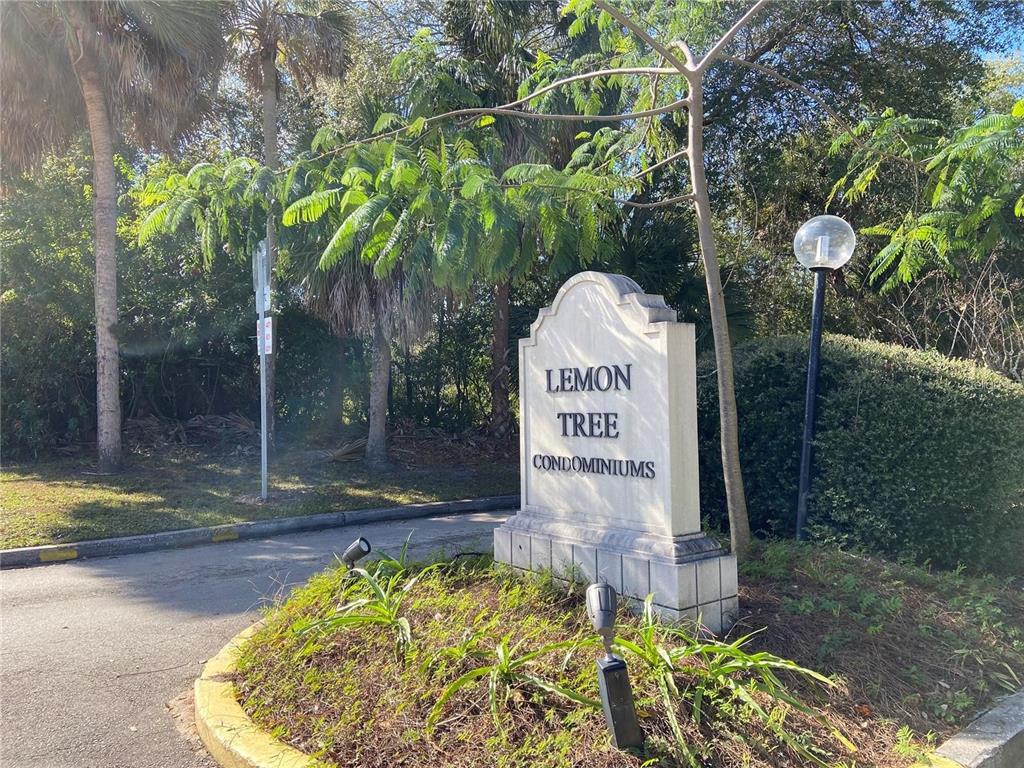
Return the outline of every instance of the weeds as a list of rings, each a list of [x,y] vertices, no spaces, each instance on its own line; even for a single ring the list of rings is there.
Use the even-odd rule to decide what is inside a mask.
[[[407,541],[398,560],[388,558],[377,561],[372,572],[362,568],[352,569],[351,574],[357,576],[369,595],[355,598],[341,605],[333,615],[304,626],[300,632],[328,632],[346,628],[377,626],[389,631],[394,637],[396,658],[402,661],[412,642],[411,622],[401,612],[405,598],[420,578],[435,567],[428,567],[415,576],[410,576],[405,567]],[[346,596],[355,590],[350,586],[345,592]]]
[[[782,742],[802,757],[823,766],[828,764],[818,754],[786,729],[776,707],[766,709],[758,700],[757,695],[762,695],[775,702],[785,704],[813,718],[821,717],[795,698],[785,687],[776,673],[782,670],[833,687],[832,681],[816,672],[766,652],[749,652],[744,649],[753,635],[746,635],[731,643],[701,640],[676,627],[659,625],[653,614],[652,600],[645,601],[642,621],[634,634],[635,640],[616,638],[616,647],[643,664],[656,680],[665,714],[674,737],[679,756],[692,766],[697,766],[697,760],[682,730],[677,713],[682,703],[688,703],[694,723],[700,725],[708,707],[727,709],[727,702],[737,700]],[[832,735],[852,752],[857,747],[832,728]],[[663,644],[662,638],[675,641],[674,645]]]
[[[568,651],[561,667],[567,666],[570,657],[577,649],[598,646],[597,640],[579,637],[564,641],[547,643],[532,651],[516,654],[516,648],[509,646],[510,636],[506,634],[489,655],[490,663],[483,664],[463,674],[445,688],[432,708],[426,722],[429,731],[436,726],[444,707],[453,696],[463,689],[477,684],[487,678],[489,707],[496,727],[500,732],[504,731],[500,715],[501,709],[508,700],[510,690],[516,685],[526,685],[558,696],[588,708],[600,708],[600,703],[565,686],[558,684],[527,671],[529,665],[542,657],[557,651]],[[483,655],[471,650],[466,655],[479,657]]]

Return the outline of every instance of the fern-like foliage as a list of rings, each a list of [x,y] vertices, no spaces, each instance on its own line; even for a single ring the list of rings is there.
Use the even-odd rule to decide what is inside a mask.
[[[524,274],[541,259],[554,271],[567,271],[598,256],[605,246],[607,229],[617,225],[617,199],[624,187],[619,180],[582,168],[562,172],[547,164],[521,163],[497,175],[490,159],[491,125],[450,132],[434,127],[415,137],[402,136],[361,144],[318,158],[301,157],[285,174],[287,205],[282,218],[286,228],[305,229],[304,242],[321,242],[318,269],[333,270],[346,257],[371,267],[374,276],[382,280],[400,274],[414,284],[426,284],[466,293],[477,279],[495,281]],[[389,118],[377,122],[384,127],[396,122]]]
[[[240,260],[248,260],[263,235],[269,201],[280,195],[281,178],[251,158],[226,158],[219,161],[199,163],[184,173],[170,173],[166,177],[152,179],[144,188],[132,192],[145,215],[138,234],[140,244],[160,235],[191,228],[199,239],[204,266],[208,268],[222,252]]]
[[[943,126],[935,121],[917,120],[890,111],[867,119],[832,143],[833,154],[853,147],[846,174],[836,183],[832,194],[852,203],[864,198],[879,177],[897,167],[908,171],[919,193],[915,208],[896,221],[885,222],[863,229],[861,233],[888,239],[871,262],[870,280],[881,284],[883,292],[918,279],[926,270],[936,268],[955,274],[962,260],[979,261],[1024,244],[1024,98],[1016,103],[1009,114],[989,114],[948,136],[943,134]]]

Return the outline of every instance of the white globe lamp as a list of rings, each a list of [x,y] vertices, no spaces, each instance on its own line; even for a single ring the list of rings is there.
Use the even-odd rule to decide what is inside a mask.
[[[824,269],[835,270],[845,265],[851,259],[856,243],[856,237],[852,226],[841,218],[831,215],[821,215],[811,219],[801,226],[797,232],[793,244],[794,252],[799,262],[808,269]]]

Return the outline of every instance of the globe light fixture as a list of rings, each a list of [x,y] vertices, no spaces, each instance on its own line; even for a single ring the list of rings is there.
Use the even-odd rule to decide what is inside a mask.
[[[852,226],[841,218],[831,215],[821,215],[811,219],[800,227],[795,236],[793,246],[796,257],[803,266],[811,270],[824,269],[833,270],[843,267],[851,258],[856,244],[856,237]]]
[[[831,215],[821,215],[810,219],[798,229],[793,244],[793,249],[799,263],[814,273],[814,290],[812,306],[810,346],[805,402],[805,413],[796,519],[796,536],[799,541],[806,538],[805,528],[810,487],[810,473],[815,423],[817,387],[823,319],[823,311],[827,274],[845,265],[853,255],[857,238],[851,225],[841,218]]]
[[[607,725],[612,737],[613,744],[618,748],[637,748],[643,746],[644,738],[638,723],[625,660],[613,655],[614,627],[618,601],[615,589],[606,582],[590,584],[585,593],[587,612],[595,631],[601,636],[605,654],[596,661],[600,696]]]

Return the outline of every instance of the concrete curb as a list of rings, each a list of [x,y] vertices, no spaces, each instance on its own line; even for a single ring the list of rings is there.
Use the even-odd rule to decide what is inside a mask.
[[[258,728],[245,713],[238,702],[232,678],[241,646],[255,631],[260,624],[255,624],[238,634],[212,659],[204,667],[201,675],[194,684],[195,702],[195,721],[200,738],[215,761],[223,768],[311,768],[316,764],[312,758],[277,740]]]
[[[918,767],[945,768],[1022,768],[1024,764],[1024,689],[1006,697],[940,746],[934,753],[918,763]]]
[[[104,557],[207,544],[212,544],[298,532],[319,530],[350,525],[403,520],[439,515],[514,509],[519,507],[519,494],[470,499],[328,513],[256,521],[64,544],[0,550],[0,569],[34,566],[85,558]]]

